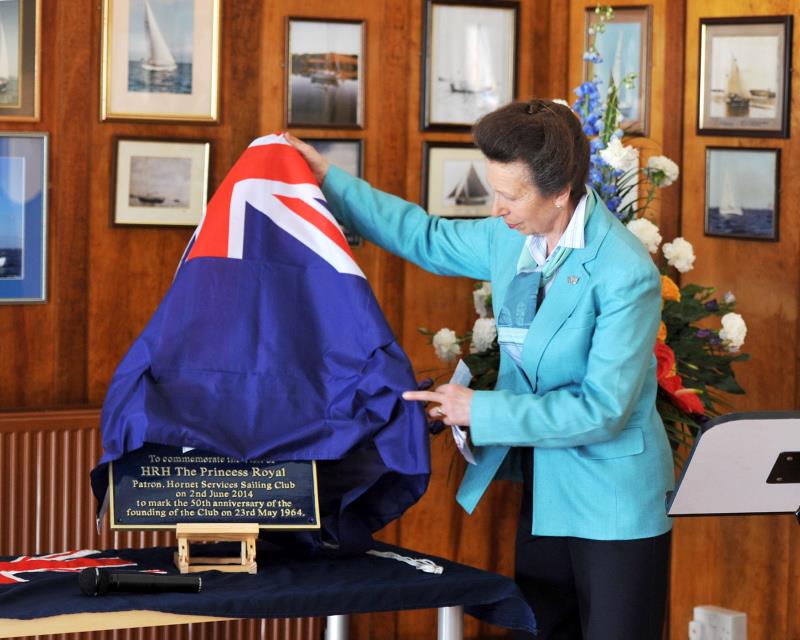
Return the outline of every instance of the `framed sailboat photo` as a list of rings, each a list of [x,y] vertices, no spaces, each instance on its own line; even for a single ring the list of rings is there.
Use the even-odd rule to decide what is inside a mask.
[[[40,0],[7,0],[0,3],[0,121],[38,121],[40,101]]]
[[[486,168],[484,155],[473,145],[468,143],[444,143],[428,142],[424,144],[422,206],[432,215],[471,218],[488,216],[491,212],[493,201],[493,193],[486,179]]]
[[[651,6],[635,7],[614,7],[613,19],[605,24],[604,31],[594,35],[594,44],[600,56],[600,61],[587,60],[584,67],[584,81],[597,77],[601,82],[602,91],[607,91],[613,82],[618,91],[618,105],[623,117],[621,127],[627,134],[649,135],[649,100],[652,39],[651,34]],[[589,42],[590,33],[598,23],[598,14],[594,8],[586,8],[585,39]]]
[[[713,236],[777,241],[779,236],[778,215],[779,209],[778,205],[780,166],[780,150],[772,148],[706,147],[705,235]]]
[[[101,119],[152,120],[199,122],[218,122],[218,85],[220,18],[220,0],[103,0],[103,43],[101,89]]]
[[[286,121],[288,126],[359,128],[363,127],[364,111],[364,85],[365,23],[360,21],[301,18],[289,18],[287,22],[287,90]]]
[[[697,135],[720,135],[766,137],[788,137],[790,118],[792,15],[737,18],[701,18],[698,116]]]
[[[46,301],[47,197],[48,134],[44,133],[29,133],[3,132],[0,136],[0,303],[36,303]]]
[[[425,13],[421,109],[423,130],[468,130],[480,117],[513,100],[516,95],[519,2],[505,1],[477,3],[454,0],[427,0]]]
[[[205,211],[208,193],[210,142],[200,140],[165,140],[117,138],[115,142],[115,185],[113,223],[119,225],[195,226],[199,223]]]

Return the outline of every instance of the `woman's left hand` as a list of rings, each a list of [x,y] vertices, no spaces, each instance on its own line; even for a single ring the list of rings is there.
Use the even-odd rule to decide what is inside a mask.
[[[455,425],[466,427],[470,426],[470,407],[473,390],[465,386],[454,384],[444,384],[431,391],[409,391],[402,393],[405,400],[439,403],[428,410],[428,414],[434,419],[443,421],[446,425]]]

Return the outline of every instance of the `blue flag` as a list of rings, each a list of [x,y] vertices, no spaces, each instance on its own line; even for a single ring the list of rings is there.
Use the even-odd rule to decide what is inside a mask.
[[[401,392],[416,386],[411,365],[396,340],[302,156],[279,135],[255,140],[234,166],[209,203],[205,215],[188,246],[170,290],[115,372],[102,409],[103,457],[92,475],[95,494],[102,503],[107,484],[107,463],[147,443],[198,448],[241,459],[265,458],[279,461],[318,460],[323,535],[344,549],[364,545],[370,534],[404,513],[425,491],[430,470],[427,427],[420,405],[401,400]]]

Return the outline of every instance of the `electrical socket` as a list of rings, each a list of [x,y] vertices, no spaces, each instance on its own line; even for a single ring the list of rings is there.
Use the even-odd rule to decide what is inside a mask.
[[[747,640],[747,619],[745,613],[710,605],[704,605],[694,607],[694,618],[689,625],[689,640]]]

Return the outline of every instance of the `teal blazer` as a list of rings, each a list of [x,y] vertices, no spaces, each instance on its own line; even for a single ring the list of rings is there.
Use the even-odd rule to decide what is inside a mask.
[[[608,540],[634,539],[659,535],[671,528],[665,512],[665,498],[673,483],[672,457],[664,428],[656,408],[656,362],[653,351],[660,320],[661,290],[659,274],[644,246],[607,209],[593,191],[586,206],[592,212],[585,230],[585,248],[573,250],[560,268],[528,332],[522,351],[522,367],[502,353],[496,390],[473,393],[470,430],[478,464],[468,466],[456,499],[471,514],[513,447],[534,447],[532,534]],[[499,311],[526,237],[508,228],[502,219],[456,220],[427,215],[420,207],[375,189],[333,166],[324,180],[323,191],[334,215],[351,229],[380,246],[435,273],[491,281],[495,316]]]

